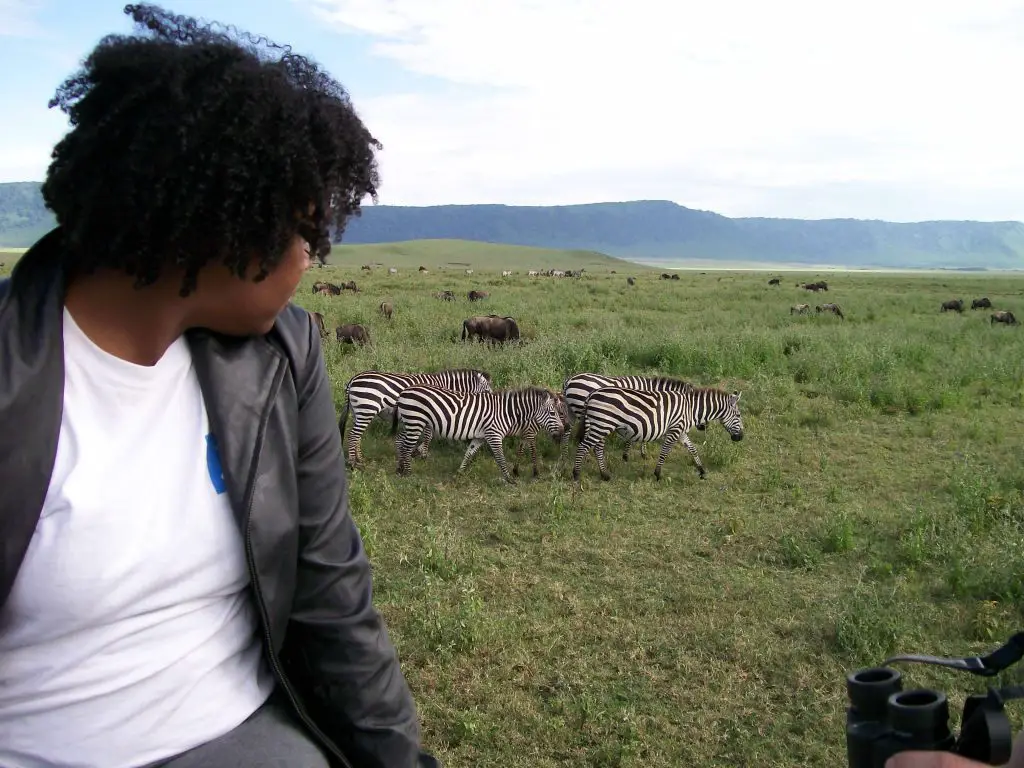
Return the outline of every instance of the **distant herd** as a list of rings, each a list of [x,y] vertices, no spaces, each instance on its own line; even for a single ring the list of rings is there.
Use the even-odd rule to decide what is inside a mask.
[[[1001,323],[1014,326],[1019,324],[1013,313],[1007,310],[994,310],[990,316],[990,324]],[[842,319],[846,319],[839,305],[835,303],[827,303],[813,307],[816,314],[831,313]],[[961,299],[953,299],[941,303],[940,312],[954,311],[960,313],[964,312],[965,302]],[[814,282],[804,283],[795,283],[796,287],[815,292],[829,290],[827,282],[822,279]],[[975,298],[971,304],[971,309],[992,309],[993,305],[988,297]],[[790,315],[802,315],[811,313],[811,306],[805,303],[790,306]],[[775,277],[768,280],[768,286],[781,286],[781,278]]]
[[[457,471],[461,473],[480,449],[488,446],[506,483],[514,483],[524,451],[529,448],[534,476],[539,474],[536,441],[539,433],[547,433],[561,447],[560,456],[564,459],[573,423],[576,427],[577,448],[571,476],[578,485],[586,456],[593,450],[603,481],[611,478],[604,452],[606,439],[613,431],[626,440],[622,460],[627,461],[631,445],[639,444],[643,456],[647,442],[662,441],[653,476],[660,481],[666,459],[676,442],[682,442],[692,457],[699,476],[703,479],[707,473],[687,432],[693,429],[704,430],[711,421],[719,421],[735,442],[743,439],[744,431],[739,408],[740,392],[698,387],[681,379],[657,376],[630,376],[612,377],[596,373],[579,373],[564,380],[561,392],[538,386],[493,390],[491,373],[476,369],[450,369],[427,373],[364,371],[353,376],[345,385],[345,401],[338,421],[348,467],[362,467],[361,438],[372,421],[380,417],[390,419],[395,442],[398,475],[409,475],[413,456],[426,457],[433,437],[470,442]],[[503,445],[507,437],[521,437],[511,473],[506,463]],[[345,425],[351,413],[353,424],[345,441]]]
[[[1019,324],[1013,313],[1007,310],[994,310],[990,316],[990,324],[1001,323],[1009,325],[1017,325]],[[940,310],[941,312],[954,311],[960,313],[964,311],[965,305],[963,299],[954,299],[942,303]],[[992,309],[993,305],[988,297],[974,299],[971,304],[971,309]]]
[[[703,430],[712,421],[719,420],[735,441],[743,438],[738,392],[698,387],[683,380],[658,376],[609,376],[587,372],[568,377],[560,391],[535,386],[501,390],[493,390],[491,374],[483,370],[451,369],[430,373],[366,371],[353,376],[345,386],[345,402],[338,424],[344,441],[346,419],[351,412],[354,422],[345,445],[346,464],[354,468],[362,465],[361,436],[376,417],[391,418],[399,475],[410,473],[413,457],[425,457],[434,436],[470,442],[458,471],[462,471],[483,446],[489,447],[504,479],[513,483],[526,448],[530,451],[534,475],[538,473],[536,438],[544,432],[560,444],[563,459],[574,423],[577,448],[571,476],[578,483],[586,456],[593,450],[603,480],[611,478],[604,452],[606,438],[614,432],[627,440],[621,459],[627,462],[630,445],[638,443],[643,457],[648,442],[662,442],[654,476],[660,479],[666,456],[677,441],[687,447],[701,478],[706,472],[687,433],[692,429]],[[516,318],[493,314],[471,316],[462,321],[461,342],[488,342],[495,345],[520,344],[524,340]],[[356,345],[372,343],[367,328],[357,322],[336,326],[333,336],[340,342]],[[974,298],[969,308],[991,310],[991,324],[1019,325],[1012,311],[994,309],[989,297]],[[337,285],[317,280],[312,287],[315,295],[338,296],[346,291],[361,292],[354,280]],[[529,270],[528,277],[582,278],[583,270]],[[510,473],[501,445],[510,435],[522,438]],[[814,314],[847,318],[839,304],[832,302],[813,306]],[[796,283],[795,287],[816,293],[831,291],[826,280]],[[941,302],[940,312],[965,312],[965,301],[959,298]],[[392,321],[396,307],[387,299],[377,306],[383,321]],[[309,312],[322,338],[330,335],[323,313]],[[491,298],[488,291],[473,289],[461,295],[474,304]],[[460,297],[448,288],[432,294],[437,301],[454,302]],[[805,303],[790,306],[790,315],[811,315],[812,305]],[[680,274],[662,273],[659,280],[681,280]],[[772,277],[769,286],[782,286],[782,278]],[[625,277],[629,287],[637,285],[637,278]],[[502,279],[514,276],[512,270],[502,270]],[[430,273],[421,265],[420,274]]]

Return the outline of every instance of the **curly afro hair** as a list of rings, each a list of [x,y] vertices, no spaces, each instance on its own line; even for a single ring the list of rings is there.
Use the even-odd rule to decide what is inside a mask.
[[[331,231],[339,239],[349,216],[359,215],[361,202],[368,195],[376,202],[379,180],[374,151],[383,148],[357,116],[343,87],[309,60],[282,46],[231,27],[172,14],[156,6],[132,4],[123,9],[134,21],[137,34],[105,36],[76,73],[62,84],[48,106],[59,106],[69,117],[71,131],[55,146],[42,193],[64,234],[69,268],[84,272],[110,267],[134,276],[136,288],[154,283],[170,265],[184,270],[182,297],[194,290],[200,268],[217,259],[242,279],[255,261],[257,282],[270,274],[297,233],[306,239],[321,262],[330,249]]]

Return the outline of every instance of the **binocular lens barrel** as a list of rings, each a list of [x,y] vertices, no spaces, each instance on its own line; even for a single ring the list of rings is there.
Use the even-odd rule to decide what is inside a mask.
[[[948,702],[945,694],[934,690],[920,689],[900,693],[892,697],[889,702],[889,723],[895,730],[913,734],[930,735],[941,739],[948,735]]]
[[[847,687],[850,703],[860,716],[869,719],[884,719],[890,695],[902,691],[902,676],[898,670],[884,667],[857,670],[847,676]]]

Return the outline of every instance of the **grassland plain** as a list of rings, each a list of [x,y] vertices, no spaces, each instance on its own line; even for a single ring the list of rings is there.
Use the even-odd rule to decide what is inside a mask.
[[[517,263],[411,252],[369,273],[359,271],[372,252],[355,247],[334,252],[335,266],[310,271],[296,297],[301,306],[324,313],[330,327],[347,321],[367,324],[374,343],[362,349],[325,342],[325,356],[339,413],[348,377],[362,370],[428,370],[459,366],[486,368],[500,387],[535,384],[558,387],[567,375],[582,371],[660,373],[741,391],[746,440],[733,444],[718,424],[692,435],[709,472],[701,482],[685,450],[673,449],[660,484],[652,479],[654,456],[624,464],[610,444],[611,482],[601,483],[592,456],[585,465],[583,491],[575,491],[550,439],[541,438],[543,476],[506,487],[485,450],[461,477],[454,474],[465,446],[439,441],[407,478],[397,478],[389,426],[377,421],[363,439],[366,469],[349,473],[351,507],[375,566],[376,592],[422,715],[426,744],[450,766],[843,766],[846,762],[844,741],[845,673],[900,651],[958,655],[987,651],[1002,642],[1024,622],[1024,465],[1024,329],[989,325],[989,312],[939,313],[941,300],[984,296],[1024,317],[1024,277],[828,274],[830,293],[814,295],[793,286],[819,274],[787,274],[781,287],[769,287],[765,273],[683,272],[681,281],[659,281],[658,271],[619,262],[589,268],[582,280],[525,277],[522,269],[569,265],[520,255]],[[516,316],[527,343],[496,350],[458,339],[463,318],[487,311]],[[908,667],[908,681],[949,691],[956,718],[965,693],[982,689],[977,679],[924,667]],[[848,318],[790,316],[791,304],[839,302]],[[362,292],[327,298],[310,293],[313,280],[357,280]],[[472,287],[491,291],[490,300],[473,305],[463,298]],[[449,287],[461,297],[452,304],[430,294]],[[376,310],[382,299],[394,302],[390,324]],[[448,262],[471,263],[477,273],[438,268]],[[1004,682],[1024,680],[1022,670],[1004,674]]]

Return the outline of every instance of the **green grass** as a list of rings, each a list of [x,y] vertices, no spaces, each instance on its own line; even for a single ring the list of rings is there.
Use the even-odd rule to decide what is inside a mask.
[[[583,280],[527,279],[522,269],[580,264],[563,253],[553,263],[518,249],[434,245],[338,248],[332,267],[311,270],[297,296],[299,304],[325,314],[329,326],[358,321],[368,325],[374,344],[361,350],[327,341],[324,352],[339,412],[346,379],[364,369],[421,370],[468,366],[491,370],[497,386],[558,385],[578,371],[662,373],[741,390],[746,440],[733,444],[718,424],[692,435],[709,473],[701,482],[685,450],[673,449],[660,484],[651,478],[656,449],[644,463],[635,450],[628,465],[609,447],[612,481],[601,483],[593,456],[585,464],[583,490],[575,492],[550,440],[541,439],[543,477],[506,487],[485,450],[461,477],[454,474],[465,447],[439,441],[406,479],[395,477],[394,447],[385,423],[375,423],[362,442],[368,468],[349,474],[352,511],[375,567],[377,604],[384,613],[421,713],[425,744],[449,766],[844,766],[845,673],[900,651],[957,655],[989,651],[1021,626],[1024,591],[1024,328],[990,327],[989,312],[938,313],[947,298],[989,296],[995,305],[1024,316],[1024,277],[829,274],[830,293],[812,295],[793,286],[816,273],[786,275],[782,287],[767,287],[767,275],[736,272],[683,273],[680,281],[660,281],[656,271],[617,262],[589,267]],[[457,341],[463,318],[487,311],[516,316],[528,344],[495,350]],[[977,679],[922,666],[903,669],[911,685],[934,685],[949,692],[957,718],[964,694],[984,687]],[[848,318],[790,316],[790,304],[839,302]],[[327,298],[310,294],[317,280],[357,280],[362,292]],[[439,302],[430,295],[443,288],[491,291],[487,302]],[[387,324],[376,311],[384,298],[394,302],[394,320]],[[368,274],[358,267],[372,260],[384,265]],[[502,268],[521,272],[503,280]]]
[[[550,440],[542,440],[543,477],[505,487],[490,456],[482,451],[463,477],[454,476],[464,446],[441,444],[399,479],[387,425],[378,422],[363,439],[367,469],[351,474],[352,509],[376,565],[377,593],[423,716],[426,743],[451,766],[844,765],[845,672],[900,652],[967,654],[995,647],[1020,626],[1023,583],[1024,328],[990,327],[987,311],[939,314],[942,299],[988,295],[996,306],[1024,314],[1024,278],[831,275],[828,299],[795,288],[799,273],[772,289],[760,273],[684,273],[680,281],[662,281],[643,269],[593,270],[581,281],[498,276],[505,263],[474,273],[359,273],[360,260],[310,273],[297,299],[335,324],[360,321],[369,327],[374,346],[358,350],[327,343],[325,353],[339,411],[346,379],[363,369],[425,370],[451,366],[484,367],[501,387],[532,383],[556,387],[575,371],[658,372],[740,390],[747,438],[735,445],[717,424],[693,436],[710,474],[701,482],[684,450],[673,450],[660,485],[651,479],[654,457],[625,464],[610,450],[611,483],[600,483],[592,456],[585,465],[583,492],[574,492]],[[517,316],[528,345],[496,350],[456,341],[463,317],[489,311]],[[977,681],[927,668],[909,668],[909,681],[948,689],[956,708]],[[329,298],[309,294],[308,282],[357,279],[363,293]],[[839,302],[849,318],[789,316],[790,304]],[[439,303],[432,291],[487,289],[493,298],[481,305]],[[396,305],[392,324],[378,317],[376,306],[386,298]],[[625,271],[639,275],[635,288],[625,285]]]
[[[477,269],[489,269],[499,273],[504,270],[528,270],[536,268],[579,269],[607,269],[642,271],[646,268],[596,252],[579,250],[559,250],[460,240],[436,239],[365,245],[334,245],[328,259],[332,264],[361,266],[365,264],[416,270],[422,265],[430,271],[472,268]]]

